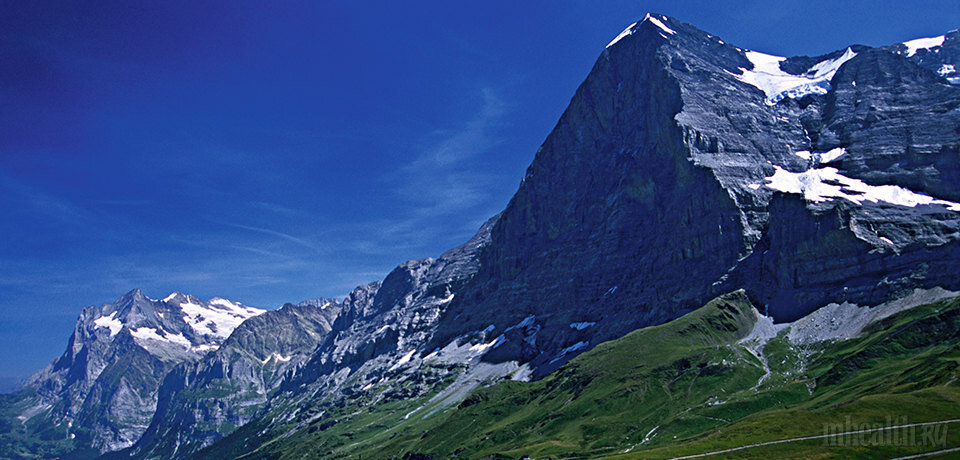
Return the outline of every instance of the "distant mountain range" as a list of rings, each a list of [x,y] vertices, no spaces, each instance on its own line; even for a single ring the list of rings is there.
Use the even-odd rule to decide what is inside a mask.
[[[539,150],[512,201],[468,242],[439,256],[402,263],[381,281],[358,287],[342,300],[315,299],[268,312],[221,299],[201,300],[178,293],[155,301],[134,290],[112,303],[83,309],[65,353],[14,393],[0,397],[0,452],[3,457],[211,458],[350,457],[411,458],[632,455],[666,457],[701,453],[807,434],[846,415],[870,424],[896,411],[911,420],[941,422],[960,412],[958,385],[960,214],[960,32],[876,48],[856,44],[818,56],[777,57],[740,48],[674,18],[651,14],[623,31],[606,48]],[[915,453],[927,445],[822,447],[820,454],[885,456]],[[790,442],[752,452],[800,456],[813,446]]]

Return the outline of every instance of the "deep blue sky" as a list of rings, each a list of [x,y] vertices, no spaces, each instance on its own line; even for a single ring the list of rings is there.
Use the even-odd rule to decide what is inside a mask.
[[[879,46],[960,28],[960,1],[842,1],[724,2],[720,1],[484,2],[51,2],[27,1],[0,1],[0,280],[0,379],[31,374],[62,352],[81,307],[111,301],[136,286],[155,299],[177,290],[205,298],[221,296],[264,308],[318,296],[342,296],[357,284],[377,280],[403,260],[437,255],[469,238],[482,222],[505,206],[536,150],[605,45],[625,27],[651,10],[678,17],[742,47],[783,55],[820,54],[855,43]]]

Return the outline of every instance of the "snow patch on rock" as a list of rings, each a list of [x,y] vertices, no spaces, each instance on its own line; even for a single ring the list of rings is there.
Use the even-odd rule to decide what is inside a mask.
[[[244,306],[224,299],[214,298],[208,302],[209,307],[189,301],[181,303],[180,307],[184,314],[184,321],[200,335],[212,335],[224,339],[228,337],[237,326],[251,317],[263,314],[265,310]]]
[[[550,361],[551,364],[560,360],[564,358],[566,355],[579,350],[587,348],[589,345],[589,341],[581,341],[576,343],[561,350],[559,354],[554,359]]]
[[[288,362],[292,359],[292,356],[288,356],[282,355],[278,353],[273,353],[263,360],[262,359],[261,364],[266,364],[271,361],[273,361],[277,363],[281,363]]]
[[[674,30],[668,27],[659,19],[655,17],[648,13],[645,17],[643,21],[648,21],[655,25],[663,31],[672,35],[677,33]]]
[[[117,313],[113,312],[108,316],[103,316],[94,320],[94,324],[98,327],[105,327],[109,328],[110,332],[110,337],[114,337],[123,328],[123,324],[120,320],[115,318]]]
[[[954,85],[960,85],[960,75],[958,75],[955,65],[951,64],[943,64],[937,72],[940,76],[945,78],[948,82]]]
[[[130,333],[134,338],[144,340],[148,340],[165,341],[164,337],[158,334],[157,329],[148,327],[141,327],[134,329],[130,330]]]
[[[489,350],[495,348],[505,341],[504,335],[500,335],[492,341],[487,343],[476,344],[470,347],[470,351],[474,352],[481,355],[485,353]]]
[[[188,339],[180,333],[174,334],[164,332],[163,336],[159,333],[158,329],[149,327],[140,327],[130,331],[130,333],[138,342],[142,343],[142,341],[153,341],[171,343],[182,347],[189,350],[193,344]]]
[[[213,343],[211,344],[203,344],[191,347],[191,351],[197,352],[202,354],[219,348],[218,344]]]
[[[416,352],[416,350],[411,350],[405,354],[394,364],[390,367],[388,371],[393,371],[399,368],[410,361],[413,356]]]
[[[616,36],[612,41],[607,44],[605,48],[609,48],[622,39],[632,34],[634,27],[639,23],[633,23]]]
[[[906,53],[906,57],[912,57],[921,49],[929,49],[942,46],[946,36],[941,35],[936,37],[921,38],[908,41],[901,43],[907,48]]]
[[[830,81],[838,69],[846,62],[857,55],[848,47],[845,52],[838,58],[821,61],[810,68],[802,75],[793,75],[781,70],[780,63],[787,58],[753,51],[745,51],[744,56],[754,65],[753,69],[740,68],[741,75],[732,74],[739,80],[756,87],[763,91],[768,105],[773,105],[786,98],[798,99],[810,94],[826,94],[831,88]]]
[[[960,212],[960,203],[937,199],[905,188],[893,185],[874,186],[857,179],[850,178],[843,175],[835,168],[828,167],[797,172],[788,171],[778,166],[774,166],[775,170],[774,174],[766,178],[768,188],[787,193],[802,194],[807,201],[818,202],[840,198],[862,205],[864,201],[877,202],[884,202],[900,206],[913,207],[920,205],[942,205],[953,211]]]
[[[534,324],[536,317],[535,315],[530,315],[525,317],[522,321],[512,326],[508,327],[505,331],[506,332],[516,329],[526,327]]]
[[[795,155],[806,160],[811,160],[816,164],[822,164],[832,162],[845,154],[846,150],[842,147],[838,147],[825,152],[813,152],[805,150],[795,152]]]

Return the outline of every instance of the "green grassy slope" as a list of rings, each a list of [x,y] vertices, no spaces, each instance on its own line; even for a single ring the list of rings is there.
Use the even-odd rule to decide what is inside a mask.
[[[625,443],[640,443],[649,430],[669,418],[672,432],[688,435],[716,426],[725,422],[691,413],[676,414],[684,409],[713,400],[715,395],[752,388],[763,374],[761,363],[742,347],[730,346],[751,331],[755,317],[744,293],[732,293],[674,322],[638,331],[616,341],[601,344],[544,379],[531,383],[505,381],[474,393],[458,407],[424,419],[417,415],[404,419],[406,414],[424,404],[430,396],[413,400],[401,400],[370,407],[359,404],[338,409],[323,418],[298,429],[294,423],[264,437],[257,423],[242,428],[239,432],[201,454],[212,457],[235,455],[263,443],[254,456],[304,458],[322,454],[326,456],[401,457],[408,452],[422,450],[437,454],[479,454],[539,444],[541,439],[551,439],[534,452],[609,450]],[[465,451],[465,440],[476,437]]]
[[[83,459],[94,458],[99,455],[98,451],[89,448],[70,435],[71,430],[65,424],[55,425],[49,421],[50,408],[40,411],[38,415],[27,420],[21,420],[17,417],[29,410],[36,402],[36,396],[29,390],[21,390],[14,393],[0,395],[0,459],[22,459],[39,458],[62,459]],[[83,430],[72,430],[75,436],[78,431],[83,435]]]
[[[918,307],[871,325],[864,335],[852,340],[801,347],[791,344],[783,334],[767,343],[763,350],[771,372],[758,384],[766,372],[762,362],[738,342],[751,330],[755,317],[747,297],[739,292],[720,297],[702,308],[670,323],[637,331],[592,349],[538,382],[504,381],[476,391],[458,406],[429,417],[403,417],[426,402],[429,397],[370,405],[358,400],[306,425],[289,424],[280,430],[262,432],[265,426],[254,422],[201,455],[219,457],[250,453],[252,457],[283,458],[347,457],[352,458],[402,458],[417,453],[439,458],[518,458],[525,454],[535,458],[586,458],[616,456],[627,458],[668,458],[781,439],[820,435],[839,427],[863,428],[960,418],[960,387],[957,382],[960,354],[960,300],[956,299]],[[896,446],[875,434],[803,441],[756,447],[729,453],[718,457],[895,456],[960,446],[960,424],[953,424],[936,436],[916,426],[913,440]]]
[[[561,455],[570,453],[601,454],[641,442],[657,426],[658,437],[687,436],[710,429],[724,422],[716,417],[706,416],[687,409],[709,404],[716,396],[746,390],[755,385],[763,374],[762,365],[745,350],[731,345],[750,332],[754,319],[750,304],[744,293],[734,293],[712,301],[706,306],[676,321],[634,332],[618,340],[602,344],[577,358],[546,378],[533,383],[507,382],[481,390],[471,395],[445,420],[416,439],[385,443],[364,453],[371,455],[406,449],[443,456],[451,454],[478,456],[502,452],[514,456],[525,454],[535,456]]]

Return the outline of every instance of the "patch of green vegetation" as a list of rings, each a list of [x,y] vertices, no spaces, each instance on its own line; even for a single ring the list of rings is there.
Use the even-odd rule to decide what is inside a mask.
[[[811,410],[803,409],[775,410],[762,413],[715,431],[700,439],[687,443],[618,456],[624,458],[670,458],[709,452],[770,441],[855,431],[862,428],[885,427],[921,422],[954,419],[960,414],[960,388],[952,386],[930,388],[904,394],[884,394],[863,396],[847,404]],[[886,439],[881,431],[756,447],[740,451],[736,457],[801,458],[834,457],[855,458],[885,458],[931,451],[944,448],[960,445],[960,426],[953,424],[940,427],[937,432],[921,427],[888,430],[891,434]],[[894,433],[901,438],[892,439]]]
[[[704,307],[670,323],[633,332],[620,339],[602,344],[576,358],[553,374],[539,381],[528,383],[510,382],[480,390],[469,397],[441,423],[425,432],[407,451],[430,453],[440,457],[453,454],[474,457],[497,454],[543,456],[589,456],[612,452],[625,446],[647,444],[653,445],[677,438],[686,438],[726,423],[725,419],[690,410],[694,408],[708,408],[717,401],[717,395],[729,395],[752,388],[763,374],[763,370],[747,352],[734,344],[751,330],[755,319],[750,302],[741,291],[714,300]]]
[[[571,361],[557,372],[537,382],[526,383],[507,381],[476,391],[457,407],[428,417],[406,415],[426,402],[426,397],[413,400],[395,400],[366,407],[362,400],[329,410],[308,426],[286,426],[263,438],[256,423],[239,429],[235,435],[203,454],[221,456],[250,451],[243,448],[265,443],[255,454],[259,457],[360,456],[371,458],[401,457],[408,452],[469,455],[493,453],[532,446],[535,454],[606,451],[630,442],[639,443],[656,425],[665,425],[662,429],[688,436],[726,422],[690,412],[686,409],[705,405],[717,394],[746,390],[754,385],[764,372],[745,350],[732,345],[751,330],[755,318],[745,294],[738,292],[716,300],[707,306],[673,322],[635,332],[619,340],[601,345]],[[251,442],[235,442],[256,432]],[[223,450],[232,443],[234,450]]]
[[[263,419],[241,428],[225,445],[203,452],[210,456],[250,454],[259,458],[401,458],[419,453],[437,458],[545,458],[665,458],[702,453],[766,442],[860,429],[957,418],[960,413],[960,388],[957,384],[960,354],[960,298],[917,307],[877,322],[855,339],[801,347],[788,342],[785,333],[767,342],[762,351],[769,370],[739,341],[751,330],[755,317],[746,296],[738,292],[718,298],[704,307],[669,323],[636,331],[620,339],[598,345],[541,380],[533,382],[504,381],[475,391],[458,405],[429,417],[405,416],[425,403],[429,397],[374,402],[362,397],[330,410],[305,425],[290,424],[268,431]],[[960,445],[960,426],[944,427],[940,437],[904,443],[884,442],[881,432],[763,445],[724,454],[720,458],[741,457],[801,458],[832,457],[873,458],[915,454]]]
[[[873,324],[859,337],[851,340],[828,343],[814,350],[802,350],[778,338],[770,341],[765,349],[774,369],[774,362],[784,362],[781,371],[789,371],[805,358],[809,368],[791,386],[814,389],[804,398],[803,391],[795,391],[793,399],[780,407],[758,411],[740,422],[732,424],[695,441],[642,452],[642,458],[665,458],[713,451],[761,442],[824,434],[828,428],[874,426],[956,419],[960,414],[960,388],[957,384],[960,353],[960,298],[916,307]],[[892,445],[875,433],[842,437],[837,442],[820,439],[752,448],[741,452],[736,456],[788,458],[814,458],[818,456],[861,458],[883,458],[938,450],[930,438]],[[940,439],[946,447],[960,447],[959,425],[944,426],[941,430],[948,435]],[[757,401],[770,395],[773,391],[764,391],[747,400]],[[925,429],[917,427],[915,432],[922,437]],[[787,357],[785,362],[774,357]]]
[[[35,404],[35,397],[28,389],[14,393],[0,395],[0,458],[24,459],[51,458],[85,459],[98,456],[99,452],[85,447],[79,439],[70,437],[70,432],[65,425],[53,425],[46,416],[48,409],[27,420],[17,419]],[[71,430],[79,438],[82,434],[82,430]]]

